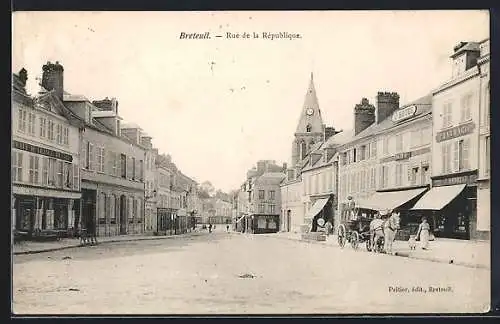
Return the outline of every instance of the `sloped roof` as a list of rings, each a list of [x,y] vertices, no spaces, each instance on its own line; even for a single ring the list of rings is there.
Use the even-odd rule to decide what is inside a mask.
[[[279,184],[282,180],[282,179],[286,177],[287,176],[283,173],[279,172],[267,172],[262,175],[256,178],[255,183],[269,182]]]
[[[399,109],[405,108],[414,105],[417,107],[416,113],[413,117],[409,118],[402,122],[398,123],[394,123],[392,119],[392,115],[390,115],[385,119],[379,123],[375,123],[370,126],[355,136],[352,137],[350,141],[346,142],[345,144],[364,138],[372,136],[380,133],[391,128],[401,124],[405,124],[414,120],[422,117],[431,113],[432,111],[432,94],[428,94],[412,102],[400,107]]]
[[[354,136],[354,130],[350,129],[348,130],[344,130],[332,136],[327,140],[323,146],[324,148],[326,147],[330,147],[338,145],[342,145],[350,141]]]

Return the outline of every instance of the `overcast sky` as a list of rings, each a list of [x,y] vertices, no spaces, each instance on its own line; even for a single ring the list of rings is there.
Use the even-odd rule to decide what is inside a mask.
[[[311,12],[59,12],[16,12],[13,19],[13,71],[24,67],[29,71],[28,89],[32,94],[37,92],[35,77],[41,77],[42,65],[47,61],[59,61],[64,67],[64,85],[67,92],[84,95],[92,100],[115,96],[119,102],[119,112],[126,122],[135,122],[153,137],[153,143],[162,152],[171,154],[174,161],[183,172],[200,182],[209,180],[218,188],[226,191],[237,188],[243,182],[247,170],[259,159],[272,159],[280,163],[290,161],[293,138],[312,70],[324,122],[339,129],[353,128],[353,108],[364,96],[373,102],[378,90],[397,91],[403,104],[423,96],[451,76],[450,54],[459,41],[478,41],[489,37],[489,16],[487,11],[399,11]],[[300,33],[302,39],[237,39],[215,38],[216,34],[278,32]],[[212,40],[179,40],[180,33],[208,32],[212,33]]]

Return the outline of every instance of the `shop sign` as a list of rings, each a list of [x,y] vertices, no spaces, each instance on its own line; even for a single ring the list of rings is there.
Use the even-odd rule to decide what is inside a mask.
[[[454,185],[463,184],[472,185],[476,183],[478,178],[478,174],[471,174],[473,175],[468,175],[452,176],[440,179],[434,179],[432,180],[433,184],[432,185],[437,187],[438,186],[443,186]]]
[[[396,123],[405,120],[414,116],[417,110],[417,109],[416,105],[412,105],[395,111],[392,115],[392,121]]]
[[[401,160],[409,159],[411,156],[411,152],[401,152],[403,153],[398,153],[394,155],[394,158],[396,161]]]
[[[475,126],[474,122],[470,122],[470,123],[462,125],[460,125],[444,131],[438,132],[436,136],[436,140],[438,143],[444,141],[448,140],[462,136],[472,133],[475,127]]]
[[[72,162],[72,155],[71,155],[56,151],[40,147],[26,143],[21,142],[13,140],[13,145],[16,150],[17,149],[29,152],[46,156],[66,161],[68,162]]]

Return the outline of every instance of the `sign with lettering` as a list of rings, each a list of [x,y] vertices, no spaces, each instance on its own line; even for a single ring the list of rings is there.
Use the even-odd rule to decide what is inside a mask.
[[[417,109],[416,105],[412,105],[407,107],[396,110],[392,115],[392,121],[396,123],[405,120],[414,116],[417,110]]]
[[[13,144],[14,148],[25,151],[50,157],[62,160],[69,162],[72,162],[72,155],[71,155],[56,151],[40,147],[26,143],[21,142],[13,140]]]
[[[411,152],[401,152],[403,153],[398,153],[394,155],[394,159],[397,161],[398,160],[402,160],[409,159],[411,156]]]
[[[472,174],[470,175],[466,175],[450,176],[445,178],[435,179],[432,180],[432,185],[436,187],[441,186],[453,185],[464,184],[471,185],[476,184],[478,178],[478,174]]]
[[[475,127],[474,121],[466,124],[457,126],[437,133],[436,138],[437,143],[448,140],[462,136],[472,133]]]

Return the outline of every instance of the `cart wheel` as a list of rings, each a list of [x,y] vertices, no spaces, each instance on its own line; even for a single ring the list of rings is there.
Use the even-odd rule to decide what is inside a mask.
[[[337,240],[340,247],[342,248],[345,246],[347,238],[346,237],[346,230],[344,225],[342,224],[341,224],[338,229],[337,234]]]
[[[371,238],[369,236],[366,242],[366,248],[368,252],[371,252],[372,250],[371,242]]]
[[[360,239],[359,234],[357,231],[355,231],[351,233],[351,237],[350,239],[351,245],[354,250],[357,250],[359,246]]]

